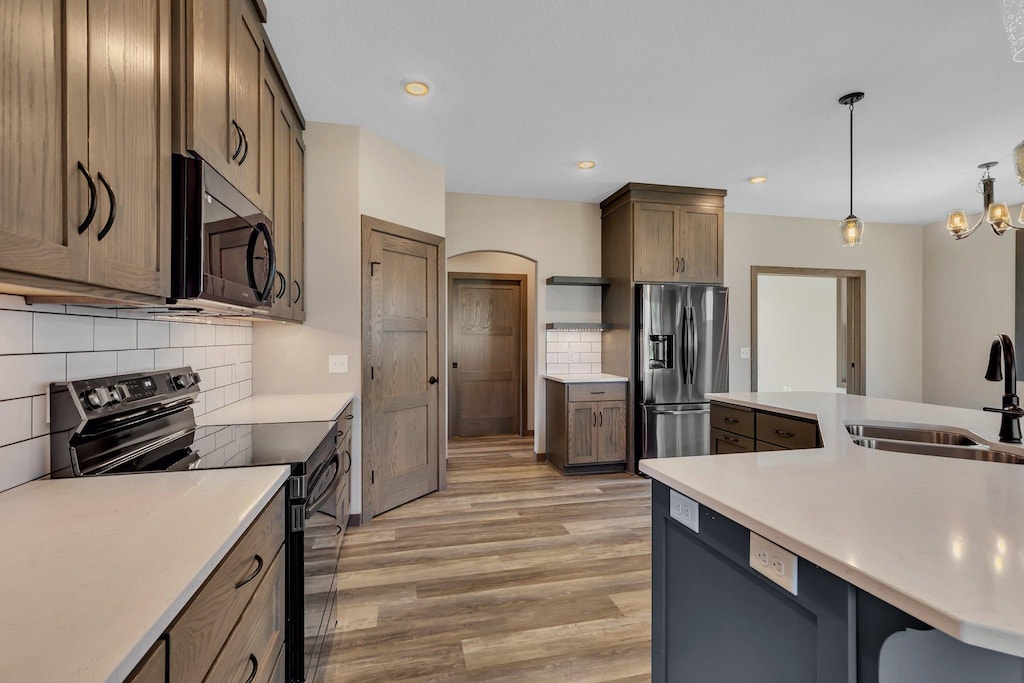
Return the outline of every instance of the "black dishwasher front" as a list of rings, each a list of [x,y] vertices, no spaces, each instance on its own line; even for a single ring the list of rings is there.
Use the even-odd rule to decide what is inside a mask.
[[[654,481],[653,498],[653,574],[652,681],[661,682],[709,683],[727,681],[760,681],[766,683],[848,683],[856,680],[855,591],[849,584],[809,562],[799,558],[797,595],[763,577],[750,566],[750,531],[701,504],[698,514],[699,534],[670,516],[670,488]]]

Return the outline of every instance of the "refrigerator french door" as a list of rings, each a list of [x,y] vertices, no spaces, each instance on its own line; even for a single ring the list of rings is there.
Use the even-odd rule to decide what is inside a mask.
[[[637,415],[641,457],[671,457],[710,454],[710,404],[705,394],[728,391],[728,291],[725,287],[704,285],[647,284],[637,286],[639,322],[638,326],[637,373],[639,405]]]

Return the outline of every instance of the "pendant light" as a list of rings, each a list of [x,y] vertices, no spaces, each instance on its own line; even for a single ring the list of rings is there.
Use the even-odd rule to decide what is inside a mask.
[[[839,103],[849,108],[850,116],[850,214],[840,224],[842,244],[845,247],[861,245],[863,237],[864,223],[854,215],[853,206],[853,187],[854,177],[853,154],[853,125],[854,105],[865,97],[863,92],[854,92],[843,96],[839,99]]]

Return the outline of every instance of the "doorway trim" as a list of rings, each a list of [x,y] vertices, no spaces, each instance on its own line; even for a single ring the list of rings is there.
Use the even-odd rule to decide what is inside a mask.
[[[757,392],[758,363],[757,342],[758,320],[758,276],[762,274],[803,277],[833,278],[847,281],[847,356],[851,364],[847,377],[847,394],[866,395],[866,270],[764,266],[751,266],[751,326],[750,330],[751,346],[751,391]]]
[[[519,436],[527,436],[528,396],[528,381],[536,381],[533,377],[527,379],[528,361],[528,339],[529,329],[528,311],[527,274],[460,272],[448,272],[448,310],[454,314],[454,283],[458,280],[489,280],[509,282],[517,282],[520,293],[520,325],[519,354],[520,402]],[[448,411],[448,435],[455,435],[455,421],[457,412],[454,408]],[[451,407],[456,405],[454,383],[449,383],[448,403]],[[447,322],[449,342],[454,339],[454,321],[450,318]],[[450,362],[446,362],[446,374],[452,370]]]
[[[366,389],[371,381],[371,365],[370,361],[372,346],[371,266],[370,262],[371,236],[373,232],[383,233],[437,247],[436,289],[437,293],[437,355],[439,366],[447,367],[447,339],[446,335],[447,297],[444,292],[446,263],[445,252],[445,238],[365,215],[361,215],[361,385],[365,389],[360,393],[361,407],[361,439],[360,448],[361,470],[361,524],[368,524],[372,518],[366,506],[369,498],[367,493],[372,485],[370,481],[371,468],[367,466],[367,454],[372,452],[366,445],[371,442],[373,433],[368,424],[371,412],[370,392]],[[438,467],[438,491],[446,490],[447,436],[447,400],[442,400],[447,394],[447,374],[439,369],[437,439]]]

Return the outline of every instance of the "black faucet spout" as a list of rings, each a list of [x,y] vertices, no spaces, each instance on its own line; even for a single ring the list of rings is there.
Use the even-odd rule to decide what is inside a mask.
[[[985,376],[986,380],[995,382],[1005,380],[1002,408],[985,408],[986,411],[1001,413],[1002,417],[999,435],[1001,442],[1021,443],[1022,438],[1019,420],[1024,414],[1024,410],[1020,407],[1018,395],[1016,393],[1016,377],[1015,354],[1012,340],[1008,335],[1000,334],[993,340],[990,350],[988,366]]]

